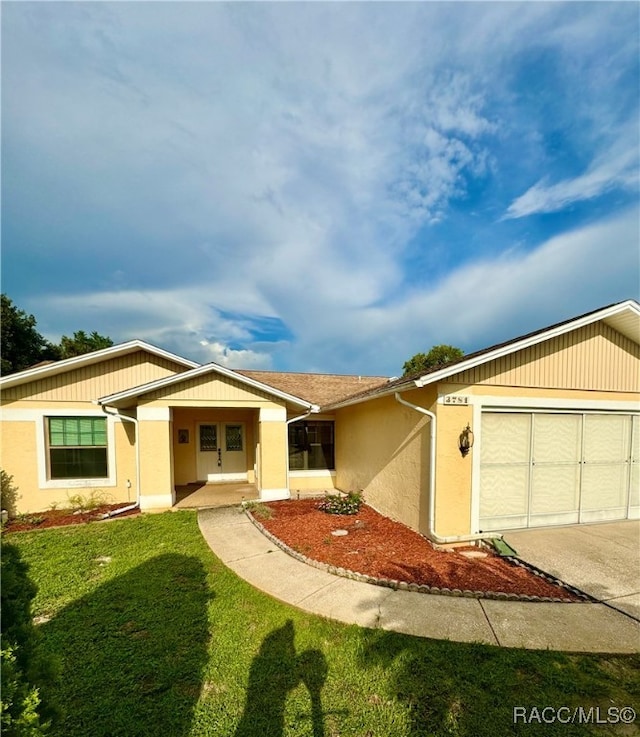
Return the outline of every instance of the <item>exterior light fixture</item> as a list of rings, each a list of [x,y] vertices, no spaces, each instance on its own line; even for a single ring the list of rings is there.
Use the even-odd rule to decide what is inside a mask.
[[[465,457],[469,452],[474,443],[474,435],[468,423],[466,428],[464,428],[459,437],[459,449],[461,453],[462,457]]]

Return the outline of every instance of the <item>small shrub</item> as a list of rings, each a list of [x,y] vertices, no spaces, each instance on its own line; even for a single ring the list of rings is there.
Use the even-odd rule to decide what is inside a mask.
[[[15,519],[17,522],[24,523],[31,525],[38,525],[42,523],[45,519],[45,517],[40,515],[36,515],[28,513],[21,513],[16,515]]]
[[[317,508],[324,512],[329,514],[346,515],[353,515],[357,514],[364,500],[362,492],[358,492],[350,491],[346,496],[330,494],[326,495],[323,501],[317,504]]]
[[[245,507],[253,516],[259,519],[271,519],[273,516],[273,511],[268,507],[264,504],[259,502],[247,502]]]
[[[10,518],[14,517],[16,513],[16,505],[19,497],[18,488],[13,482],[13,476],[9,475],[4,469],[0,469],[0,490],[1,494],[0,499],[0,508],[7,511]]]
[[[92,511],[108,503],[107,495],[102,491],[98,490],[90,493],[87,497],[79,493],[67,497],[69,507],[75,511],[82,512]]]

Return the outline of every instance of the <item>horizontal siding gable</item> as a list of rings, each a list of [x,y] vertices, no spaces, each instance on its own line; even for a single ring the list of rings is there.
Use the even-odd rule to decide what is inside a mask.
[[[231,378],[207,373],[207,374],[182,381],[144,395],[144,401],[163,400],[192,401],[229,401],[233,402],[274,401],[274,397],[260,390],[246,385],[241,382]]]
[[[454,375],[445,379],[444,383],[456,383],[609,391],[640,392],[640,346],[601,321],[583,327]]]
[[[23,400],[58,401],[91,401],[136,386],[184,372],[185,366],[142,350],[122,356],[10,388],[2,392],[4,401]]]

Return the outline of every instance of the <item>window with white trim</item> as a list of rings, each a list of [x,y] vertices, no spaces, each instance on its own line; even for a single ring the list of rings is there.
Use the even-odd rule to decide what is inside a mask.
[[[47,417],[47,430],[49,473],[49,478],[53,480],[108,478],[107,427],[107,420],[103,417]]]
[[[289,437],[289,467],[291,471],[304,470],[331,470],[335,469],[334,452],[334,422],[321,420],[304,420],[290,424],[288,429]]]

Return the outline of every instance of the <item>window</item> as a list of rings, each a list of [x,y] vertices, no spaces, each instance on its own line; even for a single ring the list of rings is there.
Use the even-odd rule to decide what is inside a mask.
[[[226,451],[242,451],[243,449],[242,425],[232,425],[228,424],[225,426],[226,442]]]
[[[50,479],[84,479],[108,477],[107,451],[107,433],[106,418],[86,417],[49,417],[48,423],[49,469]]]
[[[335,469],[334,458],[334,421],[301,421],[289,425],[289,470],[331,470]]]

